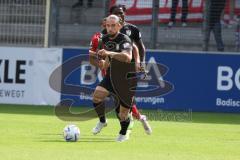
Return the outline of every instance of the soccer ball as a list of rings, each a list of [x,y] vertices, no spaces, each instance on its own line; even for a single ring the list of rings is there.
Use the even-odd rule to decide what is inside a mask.
[[[78,127],[75,125],[71,124],[66,126],[65,127],[63,133],[63,134],[65,141],[70,142],[74,142],[78,141],[78,140],[80,136],[80,131]]]

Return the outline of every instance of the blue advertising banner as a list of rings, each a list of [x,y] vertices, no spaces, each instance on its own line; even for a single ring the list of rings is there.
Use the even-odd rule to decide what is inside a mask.
[[[146,81],[143,83],[139,83],[139,85],[151,86],[151,79],[156,77],[160,80],[159,83],[161,95],[153,97],[150,93],[149,96],[137,94],[136,99],[138,108],[158,109],[167,110],[176,110],[185,111],[190,109],[193,111],[216,112],[240,112],[240,55],[234,55],[191,53],[181,53],[161,51],[156,52],[148,51],[146,55],[146,67],[149,72]],[[73,106],[92,106],[91,95],[95,88],[102,78],[101,74],[96,67],[89,65],[88,60],[88,50],[84,49],[64,49],[63,58],[63,82],[61,99],[71,99],[74,101]],[[71,91],[65,92],[67,86],[78,88],[81,87],[85,88],[78,92],[71,93]],[[165,85],[167,84],[173,87],[167,92],[161,92],[161,86],[163,90]],[[69,70],[69,64],[71,67],[71,60],[74,67]],[[68,66],[64,64],[69,63]]]

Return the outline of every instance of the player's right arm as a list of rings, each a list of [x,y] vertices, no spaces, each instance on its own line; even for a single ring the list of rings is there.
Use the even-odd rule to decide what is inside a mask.
[[[142,40],[141,33],[140,31],[136,26],[132,25],[133,35],[133,40],[137,47],[138,47],[140,59],[140,64],[144,69],[145,57],[145,53],[146,51],[145,46]]]
[[[129,45],[129,48],[124,50],[120,52],[106,51],[108,50],[103,49],[99,50],[99,52],[98,53],[104,57],[110,56],[110,57],[122,62],[130,63],[132,58],[132,48],[131,44],[127,44]]]
[[[96,55],[97,53],[91,50],[89,50],[89,60],[90,64],[94,65],[95,66],[100,68],[101,70],[106,69],[109,67],[109,61],[107,56],[104,61],[102,58],[101,60],[98,59]]]
[[[133,54],[135,62],[136,71],[139,71],[140,69],[140,60],[139,51],[136,45],[133,43]]]
[[[89,50],[89,60],[90,64],[94,65],[94,66],[98,67],[98,61],[99,61],[96,55],[96,52],[95,52],[91,50]]]

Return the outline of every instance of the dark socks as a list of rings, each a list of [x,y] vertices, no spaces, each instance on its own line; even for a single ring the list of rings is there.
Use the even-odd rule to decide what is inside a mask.
[[[124,121],[121,121],[121,117],[120,119],[119,114],[120,107],[117,107],[115,110],[118,120],[119,118],[121,129],[119,133],[119,134],[126,135],[127,130],[130,123],[130,118],[128,118]]]
[[[120,122],[121,128],[120,132],[119,133],[119,134],[126,135],[128,127],[130,123],[130,119],[128,118],[127,120],[123,121]]]
[[[105,108],[104,103],[100,102],[102,103],[93,103],[95,110],[99,118],[100,122],[105,123],[106,121],[105,112]]]

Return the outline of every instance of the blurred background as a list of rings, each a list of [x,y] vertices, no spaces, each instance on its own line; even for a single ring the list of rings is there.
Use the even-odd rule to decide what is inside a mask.
[[[109,7],[115,4],[122,4],[126,6],[127,10],[126,17],[127,21],[138,26],[142,34],[142,37],[147,49],[177,50],[192,51],[220,51],[214,39],[214,29],[211,33],[208,26],[210,22],[211,16],[215,16],[211,12],[218,12],[218,9],[212,9],[211,6],[212,1],[216,1],[220,7],[222,0],[187,0],[187,7],[186,0],[179,0],[176,7],[176,15],[175,19],[172,18],[173,4],[175,0],[0,0],[0,46],[44,47],[89,47],[91,36],[96,32],[101,30],[100,24],[102,19],[108,15]],[[239,18],[240,14],[240,0],[225,0],[224,5],[224,10],[221,14],[220,20],[222,39],[225,47],[224,52],[239,52],[240,40]],[[209,35],[209,31],[211,34],[209,44],[205,41]],[[183,22],[182,12],[186,17]],[[214,18],[218,21],[218,17]]]

